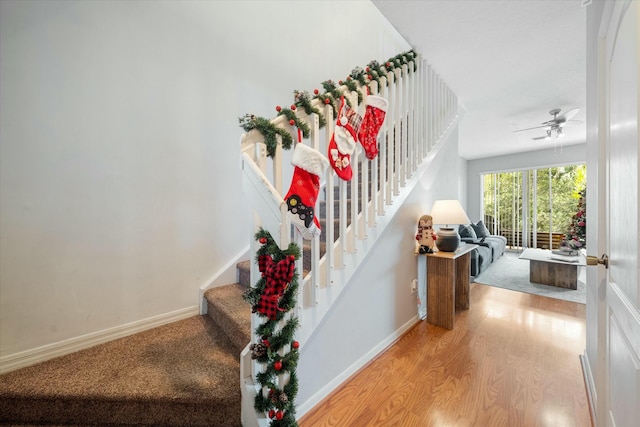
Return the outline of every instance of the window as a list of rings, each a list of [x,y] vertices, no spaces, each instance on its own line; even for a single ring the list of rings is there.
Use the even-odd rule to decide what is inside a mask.
[[[498,173],[486,174],[482,176],[483,190],[483,215],[485,223],[491,232],[506,237],[508,246],[518,249],[528,247],[554,249],[560,246],[575,211],[575,207],[586,184],[586,165],[568,165],[542,169],[535,169]]]

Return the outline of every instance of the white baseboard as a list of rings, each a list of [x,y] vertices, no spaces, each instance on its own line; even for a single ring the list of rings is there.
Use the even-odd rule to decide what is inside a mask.
[[[371,361],[390,345],[403,335],[407,331],[420,321],[419,317],[415,316],[369,351],[317,392],[306,401],[296,407],[296,416],[299,419],[312,409],[339,386]]]
[[[596,413],[597,395],[595,385],[595,383],[589,361],[585,350],[585,352],[579,356],[580,358],[588,401],[592,425],[596,426]]]
[[[68,354],[150,329],[166,324],[194,316],[199,315],[199,306],[190,307],[159,315],[100,331],[88,334],[9,355],[0,357],[0,374],[8,372]]]

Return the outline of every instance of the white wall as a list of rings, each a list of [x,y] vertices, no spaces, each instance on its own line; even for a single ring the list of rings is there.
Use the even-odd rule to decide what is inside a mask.
[[[210,283],[214,275],[249,243],[248,212],[241,185],[238,118],[246,113],[273,118],[275,105],[291,105],[293,89],[313,91],[323,80],[345,78],[354,66],[364,66],[372,59],[385,60],[411,48],[370,2],[356,1],[331,2],[249,1],[4,1],[0,2],[0,163],[0,356],[9,356],[171,313],[197,310],[199,286]]]
[[[419,216],[429,213],[435,200],[440,198],[449,199],[462,198],[459,190],[466,182],[466,162],[458,156],[458,134],[456,129],[433,160],[432,165],[411,193],[372,251],[369,258],[363,263],[332,308],[331,313],[301,350],[298,372],[300,387],[297,401],[303,411],[314,404],[352,374],[380,350],[376,347],[408,323],[417,320],[417,307],[416,294],[411,294],[411,281],[417,278],[417,258],[414,254],[416,246],[415,237]]]
[[[547,168],[561,165],[587,163],[586,143],[570,145],[522,153],[471,160],[467,162],[467,213],[470,219],[475,222],[481,219],[482,201],[482,188],[481,175],[488,173],[510,171],[524,169],[532,169]]]

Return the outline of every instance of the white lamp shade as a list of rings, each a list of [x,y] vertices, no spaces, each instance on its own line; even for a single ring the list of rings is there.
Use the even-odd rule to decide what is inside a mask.
[[[431,212],[431,216],[434,224],[443,225],[464,224],[468,224],[471,222],[458,200],[439,200],[435,202]]]

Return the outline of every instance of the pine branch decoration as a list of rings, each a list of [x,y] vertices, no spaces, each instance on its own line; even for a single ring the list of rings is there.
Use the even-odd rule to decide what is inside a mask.
[[[350,77],[360,83],[361,86],[366,86],[368,83],[367,77],[363,68],[356,66],[351,72],[349,76]]]
[[[370,61],[365,70],[370,77],[370,81],[375,80],[378,84],[378,88],[380,85],[380,77],[387,74],[377,60]]]
[[[292,126],[296,126],[300,129],[302,133],[304,138],[308,138],[310,133],[310,129],[308,125],[303,121],[298,118],[293,110],[293,109],[284,108],[276,107],[278,111],[278,116],[283,115],[287,118],[290,125]],[[292,105],[293,108],[296,108],[295,105]]]
[[[349,76],[346,81],[342,82],[348,89],[351,92],[355,92],[357,93],[358,101],[358,105],[362,104],[363,100],[363,96],[361,92],[358,90],[358,86],[356,82],[349,77],[351,76]]]
[[[325,105],[330,105],[332,109],[334,119],[337,115],[337,112],[336,101],[332,96],[331,94],[327,93],[320,94],[318,90],[316,88],[314,91],[315,94],[314,99],[319,99],[322,104]]]
[[[247,132],[255,129],[263,135],[264,140],[267,150],[267,156],[274,158],[277,146],[277,140],[276,135],[280,135],[282,140],[282,147],[287,150],[291,148],[293,144],[293,139],[290,133],[284,129],[278,127],[271,123],[268,119],[250,114],[246,114],[238,119],[241,127]]]
[[[265,321],[256,327],[255,334],[260,337],[260,342],[251,344],[252,358],[262,365],[262,371],[256,374],[256,380],[262,391],[255,396],[254,407],[257,412],[267,414],[271,421],[271,427],[297,427],[295,413],[295,399],[298,389],[298,380],[296,372],[299,359],[298,342],[294,340],[294,335],[299,326],[299,319],[290,315],[285,322],[284,319],[295,305],[298,287],[297,275],[294,269],[292,278],[277,302],[278,309],[274,318],[256,308],[265,289],[267,280],[281,279],[278,273],[274,275],[268,264],[264,264],[259,268],[263,275],[250,289],[245,292],[244,299],[252,305],[253,309]],[[299,259],[301,253],[299,248],[294,242],[282,251],[269,232],[261,228],[255,235],[255,239],[262,245],[256,252],[256,262],[260,265],[261,261],[265,262],[266,257],[276,265]],[[288,373],[288,381],[283,386],[277,379]]]
[[[316,114],[319,120],[319,128],[322,129],[326,125],[326,121],[323,114],[315,107],[311,103],[311,99],[309,93],[306,91],[301,91],[295,90],[294,93],[295,105],[303,108],[307,115]]]
[[[329,94],[333,99],[336,104],[340,98],[341,100],[342,95],[335,83],[331,80],[327,80],[321,83],[327,94]],[[348,97],[345,97],[346,104],[350,107],[352,107]],[[338,113],[334,111],[334,118]]]
[[[402,65],[409,64],[412,60],[414,64],[413,72],[417,71],[417,63],[415,60],[417,56],[414,50],[409,50],[411,51],[404,52],[395,56],[395,57],[389,59],[385,64],[386,68],[391,70],[397,68],[402,69]]]

